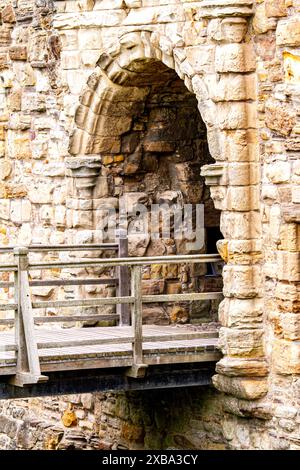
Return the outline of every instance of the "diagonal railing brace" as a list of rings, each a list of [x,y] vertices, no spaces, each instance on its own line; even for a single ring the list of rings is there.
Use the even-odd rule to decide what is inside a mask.
[[[28,266],[28,248],[24,247],[19,247],[14,249],[14,254],[18,268],[15,274],[15,302],[17,306],[15,326],[15,337],[17,349],[17,358],[16,375],[10,381],[11,384],[21,387],[42,382],[47,381],[48,377],[42,375],[40,365],[38,353],[37,342],[35,337],[33,313],[32,306],[29,283]]]

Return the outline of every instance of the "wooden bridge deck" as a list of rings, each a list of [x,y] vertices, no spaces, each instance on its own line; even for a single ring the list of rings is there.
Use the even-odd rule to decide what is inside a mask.
[[[217,348],[218,333],[216,329],[209,331],[204,327],[188,325],[163,326],[159,325],[143,325],[143,304],[159,303],[217,301],[222,299],[222,292],[184,292],[176,294],[158,294],[148,295],[143,293],[143,267],[155,264],[215,263],[220,261],[219,255],[213,254],[183,255],[143,258],[127,256],[127,241],[120,238],[118,244],[55,246],[38,246],[14,248],[14,263],[0,265],[0,272],[14,274],[14,281],[5,279],[0,282],[0,288],[14,289],[14,302],[0,303],[0,311],[5,312],[0,321],[0,397],[6,398],[65,393],[82,393],[90,391],[121,390],[178,386],[209,385],[215,366],[221,355]],[[53,286],[57,287],[108,284],[116,286],[116,297],[77,298],[36,301],[30,289],[35,286]],[[115,258],[99,258],[68,259],[56,257],[53,261],[31,261],[29,252],[74,251],[116,249],[121,257]],[[51,279],[49,270],[92,269],[102,267],[115,271],[115,278],[105,279],[96,277]],[[107,320],[116,322],[119,326],[107,327],[62,328],[61,324],[91,321]],[[80,309],[78,314],[72,314],[77,307],[85,308],[90,307],[99,309],[104,305],[116,306],[116,313],[106,315],[84,315]],[[46,278],[35,280],[31,275],[31,271],[41,270]],[[47,308],[56,309],[58,315],[50,317],[44,314]],[[13,248],[0,248],[0,253],[9,253]],[[71,309],[71,316],[64,313],[66,308]],[[14,311],[14,317],[5,314]]]
[[[41,372],[52,372],[68,370],[120,367],[130,367],[133,362],[132,342],[134,341],[134,333],[131,326],[74,328],[64,329],[47,329],[43,327],[35,327],[35,333],[39,354]],[[221,357],[217,347],[217,331],[196,331],[189,326],[164,326],[144,325],[143,330],[143,363],[149,365],[204,362],[211,362],[216,361]],[[16,362],[14,332],[2,331],[0,335],[0,376],[15,374]]]

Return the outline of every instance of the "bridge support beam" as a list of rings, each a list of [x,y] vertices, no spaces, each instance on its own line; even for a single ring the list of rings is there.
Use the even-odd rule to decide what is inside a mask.
[[[126,375],[126,368],[97,369],[89,370],[55,372],[49,373],[47,383],[32,384],[22,387],[17,387],[8,382],[0,382],[0,399],[11,399],[73,394],[115,391],[145,390],[170,388],[210,386],[212,377],[215,371],[215,362],[209,363],[177,364],[172,365],[150,366],[147,370],[147,375],[137,380]]]

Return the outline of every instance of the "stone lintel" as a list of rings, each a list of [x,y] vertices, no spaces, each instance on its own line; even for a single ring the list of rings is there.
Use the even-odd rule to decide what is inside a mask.
[[[233,17],[248,17],[252,16],[253,12],[253,0],[205,0],[200,3],[200,7],[199,16],[206,18]]]

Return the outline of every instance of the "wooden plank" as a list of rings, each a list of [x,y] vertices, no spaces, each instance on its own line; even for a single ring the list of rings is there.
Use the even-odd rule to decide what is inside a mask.
[[[14,282],[2,281],[0,281],[0,288],[7,288],[14,287]]]
[[[14,291],[14,297],[16,305],[17,305],[15,313],[15,343],[18,349],[17,354],[16,368],[19,373],[24,370],[28,370],[28,362],[25,337],[23,321],[22,322],[21,301],[21,275],[20,277],[21,269],[21,256],[17,251],[14,255],[18,266],[18,271],[14,273],[14,282],[15,286]]]
[[[17,386],[23,386],[30,383],[37,383],[48,379],[41,375],[37,346],[35,337],[33,317],[30,295],[29,280],[27,268],[28,268],[28,250],[25,248],[18,248],[13,252],[17,261],[18,271],[15,277],[15,294],[18,306],[16,321],[16,344],[18,349],[17,358],[17,366],[16,375],[11,379],[11,383]]]
[[[132,304],[135,299],[131,296],[126,297],[111,297],[91,299],[78,299],[70,300],[48,301],[33,302],[32,304],[33,308],[43,308],[50,307],[54,308],[65,307],[88,306],[114,305],[121,304]],[[212,293],[198,293],[155,295],[147,295],[142,297],[142,302],[147,303],[163,302],[190,301],[213,299],[218,300],[223,298],[222,292],[214,292]],[[9,308],[5,309],[9,311]]]
[[[134,339],[133,335],[131,336],[115,338],[103,338],[81,339],[83,340],[76,339],[64,340],[41,342],[37,342],[38,349],[64,348],[69,347],[75,347],[92,346],[103,345],[108,344],[112,346],[115,344],[120,344],[133,343]]]
[[[21,293],[20,297],[21,305],[21,309],[23,324],[24,332],[25,336],[29,370],[31,375],[36,377],[37,381],[41,375],[41,373],[39,361],[37,344],[34,331],[34,327],[33,314],[30,296],[28,273],[29,272],[21,270],[19,274],[21,279]]]
[[[108,279],[50,279],[30,281],[29,285],[32,287],[49,286],[58,286],[81,285],[116,285],[120,281],[116,278],[110,278]],[[0,281],[0,288],[7,288],[14,287],[14,282],[10,282]]]
[[[54,280],[50,279],[46,280],[32,281],[30,282],[30,286],[36,287],[37,286],[63,286],[80,285],[78,286],[85,285],[115,285],[119,282],[117,278],[111,278],[109,279],[56,279]],[[1,284],[0,282],[0,286],[1,288]]]
[[[15,324],[15,320],[11,318],[12,319],[0,319],[0,325],[4,325],[11,326]]]
[[[131,297],[105,297],[107,298],[86,299],[82,299],[58,301],[49,301],[33,302],[32,305],[33,308],[44,308],[48,307],[57,308],[62,307],[91,306],[112,305],[116,305],[119,303],[128,303],[132,304],[135,300]]]
[[[0,363],[0,376],[6,376],[15,375],[16,373],[16,366],[14,365],[8,364],[10,365],[4,365]]]
[[[129,286],[130,279],[130,275],[128,266],[117,266],[117,273],[119,281],[118,282],[118,286],[117,293],[119,297],[126,297],[130,296],[130,284]],[[130,325],[130,310],[128,304],[117,304],[117,312],[120,316],[120,325]],[[118,257],[121,258],[128,257],[128,237],[123,237],[121,232],[119,235],[119,240]]]
[[[166,354],[152,357],[145,352],[144,355],[144,362],[149,365],[175,364],[188,363],[214,362],[216,362],[220,360],[222,356],[221,352],[215,351],[211,352],[203,352],[187,354],[181,354],[177,353],[174,355],[170,355]]]
[[[143,364],[143,342],[142,319],[142,295],[141,291],[142,273],[140,266],[135,266],[132,268],[131,283],[131,293],[135,300],[131,308],[131,314],[134,336],[133,351],[133,355],[134,365],[139,365]]]
[[[181,294],[151,295],[146,295],[141,298],[144,303],[163,302],[174,302],[187,301],[210,300],[218,300],[223,298],[223,292],[212,292],[210,293],[191,293]]]
[[[132,365],[132,357],[110,358],[102,358],[88,358],[84,360],[80,359],[68,360],[62,363],[57,362],[53,362],[50,360],[43,361],[41,358],[41,368],[43,373],[51,372],[55,372],[69,370],[77,370],[94,369],[120,367],[128,367]]]
[[[111,345],[111,349],[113,352],[113,345],[118,344],[137,343],[137,354],[139,359],[141,356],[142,342],[148,343],[177,341],[181,341],[199,339],[210,339],[204,337],[202,332],[184,333],[180,334],[151,336],[143,336],[140,334],[141,328],[140,322],[137,326],[134,321],[133,327],[137,329],[137,334],[129,336],[109,337],[99,337],[95,336],[90,339],[81,339],[74,337],[72,339],[72,334],[69,333],[70,339],[66,340],[57,339],[56,341],[37,342],[38,349],[74,347],[104,345],[106,344]],[[138,362],[140,365],[142,362]]]
[[[79,251],[102,250],[118,250],[118,243],[103,243],[101,244],[96,244],[74,245],[30,245],[27,247],[30,252],[40,252],[47,251],[45,252],[54,251]],[[0,253],[12,253],[17,246],[7,246],[5,247],[0,247]]]
[[[162,341],[166,342],[171,341],[187,341],[195,339],[203,339],[214,338],[218,336],[209,336],[207,333],[203,332],[193,332],[191,333],[182,333],[174,334],[162,335],[164,334],[159,335],[155,335],[147,336],[143,335],[143,343],[154,342],[158,342]]]
[[[17,350],[17,346],[14,344],[0,344],[0,349],[1,353],[4,352],[11,351],[15,351]]]
[[[17,266],[13,264],[7,264],[3,265],[3,263],[0,267],[0,272],[16,272],[17,270]]]
[[[5,304],[0,304],[0,311],[15,310],[18,308],[18,304],[16,303],[7,303]]]
[[[122,258],[104,259],[85,261],[55,262],[48,262],[30,263],[29,268],[32,269],[41,269],[64,268],[80,268],[85,267],[108,266],[116,266],[121,265],[126,266],[160,264],[176,264],[184,262],[189,264],[194,263],[198,263],[217,262],[223,260],[219,255],[203,254],[198,255],[185,255],[150,257],[142,257]]]
[[[92,321],[109,321],[118,320],[119,316],[116,314],[112,314],[104,315],[100,314],[98,315],[80,315],[62,316],[40,317],[34,317],[34,323],[48,323],[69,322]],[[0,319],[0,323],[1,325],[1,321]]]
[[[109,250],[118,250],[118,243],[103,243],[101,244],[93,244],[71,245],[29,245],[28,248],[30,252],[40,252],[47,251],[45,252],[54,251],[60,252],[63,251],[78,251]]]

